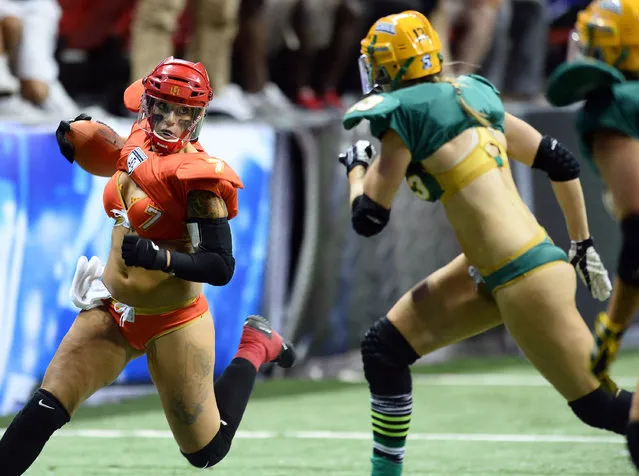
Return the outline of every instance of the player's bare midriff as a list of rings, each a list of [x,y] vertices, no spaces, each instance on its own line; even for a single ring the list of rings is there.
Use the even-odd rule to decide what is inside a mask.
[[[495,168],[481,176],[463,188],[443,205],[462,249],[472,264],[482,269],[498,266],[533,240],[539,235],[540,228],[538,223],[521,198],[516,188],[510,169],[506,168]],[[468,153],[469,146],[472,142],[474,131],[467,130],[443,146],[425,162],[425,168],[430,172],[442,172],[453,167]],[[506,140],[503,134],[497,131],[491,131],[502,145],[506,145]]]
[[[123,303],[134,307],[149,308],[162,308],[173,307],[178,308],[201,293],[202,284],[183,280],[162,271],[149,270],[139,267],[127,267],[123,261],[121,248],[124,234],[135,234],[134,230],[120,226],[114,226],[112,233],[110,252],[102,278],[105,285],[115,299]],[[122,174],[122,196],[128,208],[135,199],[143,198],[144,193],[126,174]],[[166,241],[154,241],[159,247],[170,250],[185,252],[194,252],[189,242],[184,240]]]

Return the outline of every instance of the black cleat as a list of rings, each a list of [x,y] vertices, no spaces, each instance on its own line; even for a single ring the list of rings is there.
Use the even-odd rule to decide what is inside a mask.
[[[280,345],[279,352],[275,358],[270,361],[286,369],[293,367],[296,360],[296,355],[294,347],[290,342],[283,339],[277,332],[273,330],[269,321],[264,317],[257,315],[251,315],[246,318],[244,325],[249,327],[265,335],[269,340],[274,341],[274,344],[279,341]]]

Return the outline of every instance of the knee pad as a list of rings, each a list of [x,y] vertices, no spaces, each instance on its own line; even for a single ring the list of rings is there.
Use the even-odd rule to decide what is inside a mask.
[[[372,393],[380,395],[392,394],[393,395],[410,393],[412,389],[409,366],[417,360],[419,356],[404,337],[390,321],[384,317],[374,323],[365,335],[361,343],[361,350],[364,372]]]
[[[620,279],[625,283],[630,285],[639,287],[639,215],[631,215],[626,217],[621,221],[622,241],[622,248],[620,253],[617,273]]]
[[[194,453],[187,453],[181,452],[183,456],[187,459],[192,466],[203,469],[212,467],[221,461],[226,456],[230,449],[232,440],[224,435],[223,430],[223,425],[213,439],[205,447]]]
[[[632,394],[624,390],[620,390],[617,394],[613,394],[601,387],[592,392],[576,400],[568,403],[569,405],[578,418],[588,425],[596,428],[608,430],[622,435],[626,433],[629,416]]]

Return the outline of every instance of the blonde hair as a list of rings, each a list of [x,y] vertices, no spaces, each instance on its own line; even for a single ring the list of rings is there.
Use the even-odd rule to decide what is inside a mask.
[[[459,103],[467,114],[473,118],[484,127],[491,128],[492,126],[486,115],[478,111],[467,103],[463,97],[462,92],[462,85],[458,82],[457,82],[455,77],[447,75],[437,75],[432,78],[433,82],[446,83],[450,84],[455,90]]]

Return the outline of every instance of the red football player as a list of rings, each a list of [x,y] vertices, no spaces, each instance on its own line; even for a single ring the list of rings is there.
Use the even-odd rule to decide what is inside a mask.
[[[202,283],[222,286],[231,279],[235,266],[229,222],[237,213],[237,189],[243,186],[234,171],[222,160],[208,156],[197,141],[207,107],[213,95],[206,70],[201,64],[170,58],[160,63],[150,75],[132,85],[124,96],[127,107],[139,109],[139,116],[120,154],[117,170],[104,189],[105,212],[115,219],[109,256],[104,269],[97,258],[80,258],[71,289],[72,302],[82,309],[57,351],[44,376],[42,386],[16,416],[0,441],[0,465],[4,476],[20,475],[32,464],[53,432],[64,425],[82,402],[100,388],[114,381],[129,361],[146,353],[149,371],[159,393],[168,423],[183,455],[192,465],[202,468],[213,466],[227,454],[251,393],[260,364],[273,361],[286,368],[294,364],[294,352],[261,316],[247,317],[236,356],[213,386],[215,327],[202,292]]]

